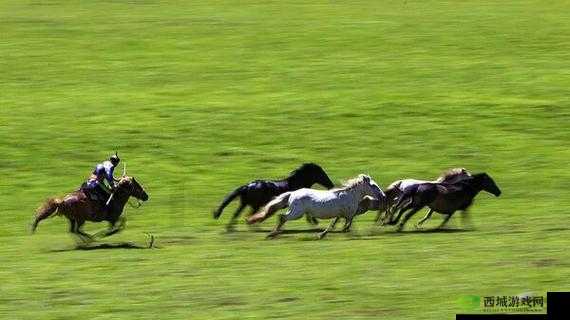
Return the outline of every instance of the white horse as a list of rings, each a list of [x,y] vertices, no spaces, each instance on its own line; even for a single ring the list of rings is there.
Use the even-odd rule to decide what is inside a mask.
[[[424,183],[455,183],[472,176],[470,172],[464,168],[454,168],[448,170],[435,180],[431,181],[414,179],[406,179],[398,180],[389,185],[385,191],[388,203],[388,208],[385,209],[386,215],[383,219],[380,211],[377,216],[376,221],[378,224],[382,219],[382,224],[385,224],[387,220],[391,220],[394,213],[393,211],[393,207],[403,193],[405,189],[413,185]],[[416,227],[420,227],[431,215],[433,211],[430,209],[428,213]]]
[[[275,228],[267,237],[273,237],[279,234],[286,221],[299,219],[305,214],[312,218],[327,219],[333,218],[332,222],[323,232],[319,233],[319,239],[323,238],[336,224],[342,216],[346,221],[343,231],[345,232],[349,231],[353,220],[355,216],[366,212],[368,208],[362,209],[366,206],[358,206],[363,201],[367,202],[373,199],[381,199],[382,205],[378,205],[378,209],[386,209],[385,195],[376,182],[366,175],[361,174],[357,177],[345,183],[342,188],[327,190],[318,190],[305,188],[290,192],[283,193],[270,202],[258,213],[246,220],[248,224],[258,223],[273,215],[278,209],[289,208],[285,214],[279,215],[279,219]]]

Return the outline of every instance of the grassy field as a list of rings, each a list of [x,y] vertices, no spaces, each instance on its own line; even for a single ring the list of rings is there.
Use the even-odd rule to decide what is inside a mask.
[[[480,306],[466,303],[471,296],[533,294],[544,295],[546,291],[570,290],[570,263],[568,213],[570,202],[570,95],[570,5],[565,1],[155,1],[30,1],[0,0],[0,176],[0,319],[241,319],[245,318],[374,319],[454,319],[456,312],[480,312]],[[240,224],[236,233],[223,232],[235,203],[215,222],[210,213],[230,190],[255,178],[281,178],[304,161],[319,162],[336,182],[367,172],[384,187],[401,177],[434,178],[443,170],[457,166],[490,173],[504,192],[500,199],[481,193],[472,211],[475,232],[415,232],[411,220],[406,233],[373,226],[373,213],[358,218],[351,234],[334,233],[318,242],[303,219],[286,225],[291,232],[271,242],[263,239],[275,222],[269,220],[257,231]],[[96,164],[116,149],[149,193],[152,199],[139,210],[129,209],[127,231],[104,242],[109,245],[130,241],[144,246],[146,232],[156,236],[156,249],[124,249],[76,250],[64,218],[45,220],[32,237],[28,229],[33,213],[45,198],[75,190]],[[90,223],[89,233],[107,227]],[[442,219],[436,215],[428,227],[435,227]],[[452,219],[452,227],[461,228],[459,218]]]

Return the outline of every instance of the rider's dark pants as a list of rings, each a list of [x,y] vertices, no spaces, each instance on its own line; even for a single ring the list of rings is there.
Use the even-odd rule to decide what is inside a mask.
[[[98,200],[103,204],[105,204],[108,199],[110,195],[105,189],[99,185],[95,185],[94,187],[89,187],[85,182],[81,187],[82,190],[86,191],[91,194],[95,194]]]

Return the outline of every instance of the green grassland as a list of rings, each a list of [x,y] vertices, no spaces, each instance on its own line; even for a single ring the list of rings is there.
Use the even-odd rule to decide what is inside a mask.
[[[241,319],[245,318],[352,319],[454,319],[455,312],[477,312],[482,309],[464,302],[471,296],[514,295],[526,292],[542,295],[549,290],[570,290],[569,212],[570,106],[570,5],[563,1],[41,1],[0,0],[0,317],[4,319]],[[373,213],[358,218],[351,234],[334,233],[318,242],[303,219],[285,225],[290,232],[271,242],[263,239],[275,220],[267,221],[257,230],[240,224],[236,233],[223,232],[235,203],[216,222],[210,213],[230,190],[255,178],[281,178],[305,160],[320,163],[336,183],[361,173],[369,173],[384,187],[401,177],[434,178],[446,168],[459,166],[490,173],[504,192],[499,199],[480,193],[472,212],[475,232],[413,232],[419,213],[402,234],[373,226]],[[48,197],[72,191],[85,179],[94,165],[116,149],[149,193],[152,199],[139,210],[127,209],[128,226],[124,233],[105,240],[106,245],[129,242],[145,245],[145,232],[154,234],[157,248],[77,250],[63,218],[44,220],[35,235],[29,235],[29,223],[36,208]],[[428,227],[434,228],[442,219],[435,215]],[[88,224],[91,233],[107,226]],[[452,227],[461,228],[460,219],[453,218]]]

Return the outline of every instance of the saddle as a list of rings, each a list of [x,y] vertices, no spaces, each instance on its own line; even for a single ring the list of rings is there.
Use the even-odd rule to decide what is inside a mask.
[[[80,190],[84,192],[85,194],[90,200],[95,202],[104,207],[106,204],[110,196],[106,191],[99,187],[91,188],[88,187],[86,183],[85,183],[81,186]]]

